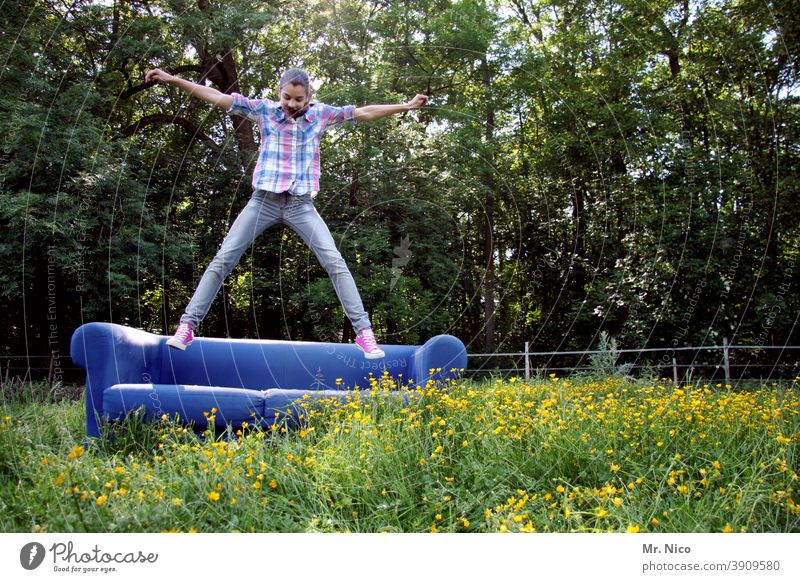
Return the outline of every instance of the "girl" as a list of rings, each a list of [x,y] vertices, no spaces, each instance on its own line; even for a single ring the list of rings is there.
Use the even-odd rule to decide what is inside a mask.
[[[258,159],[253,175],[253,195],[234,222],[215,256],[204,273],[186,309],[174,334],[166,343],[173,348],[184,350],[193,342],[193,330],[206,315],[225,278],[237,264],[244,252],[265,229],[281,221],[292,228],[312,250],[330,277],[338,297],[356,333],[356,344],[368,359],[384,358],[385,354],[375,339],[371,324],[352,276],[335,244],[327,226],[314,207],[312,197],[319,189],[320,161],[319,142],[326,129],[347,122],[374,120],[424,106],[429,98],[421,93],[406,103],[396,104],[336,107],[320,103],[311,103],[312,91],[307,73],[299,69],[290,69],[282,75],[278,88],[279,102],[268,99],[248,99],[236,93],[225,94],[213,88],[173,76],[158,68],[146,72],[145,81],[167,83],[232,114],[244,116],[258,124],[261,134],[261,141]]]

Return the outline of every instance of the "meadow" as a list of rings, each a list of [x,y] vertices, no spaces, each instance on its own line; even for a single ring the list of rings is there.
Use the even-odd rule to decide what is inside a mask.
[[[148,423],[137,413],[108,429],[108,436],[84,448],[83,405],[79,398],[65,399],[4,394],[0,420],[0,512],[3,532],[763,532],[800,532],[800,503],[797,443],[800,436],[800,377],[790,384],[741,387],[702,384],[677,387],[665,381],[548,377],[526,382],[517,378],[430,384],[399,399],[386,393],[397,388],[387,377],[374,380],[370,389],[343,403],[333,402],[305,411],[303,427],[288,431],[278,417],[267,430],[253,424],[236,430],[193,432],[168,416]],[[207,412],[213,425],[214,409]]]

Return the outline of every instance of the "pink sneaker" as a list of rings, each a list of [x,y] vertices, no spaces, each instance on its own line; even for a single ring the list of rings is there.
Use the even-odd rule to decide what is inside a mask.
[[[172,337],[166,341],[168,346],[184,351],[193,341],[193,324],[186,322],[181,322]]]
[[[366,328],[357,333],[355,344],[363,351],[366,359],[377,359],[385,357],[385,353],[378,345],[371,328]]]

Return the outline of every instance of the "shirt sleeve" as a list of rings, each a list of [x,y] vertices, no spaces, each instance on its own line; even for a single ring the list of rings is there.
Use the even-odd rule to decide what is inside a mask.
[[[345,123],[354,124],[354,116],[355,106],[351,105],[340,107],[324,105],[323,118],[325,121],[326,127],[334,127]]]
[[[237,93],[232,93],[233,100],[233,104],[227,112],[231,114],[243,116],[252,121],[257,121],[258,112],[264,105],[264,100],[246,98]]]

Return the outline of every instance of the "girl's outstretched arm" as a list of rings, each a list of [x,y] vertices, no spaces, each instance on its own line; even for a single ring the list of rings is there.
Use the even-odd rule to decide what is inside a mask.
[[[197,84],[170,74],[160,69],[156,68],[148,71],[145,76],[145,81],[149,82],[153,81],[168,84],[176,87],[186,92],[190,95],[226,110],[230,109],[233,103],[233,96],[225,94],[212,87]]]
[[[357,121],[368,121],[383,118],[395,114],[407,112],[407,111],[424,106],[428,101],[428,96],[422,94],[418,94],[407,103],[397,104],[375,105],[368,105],[354,109],[354,119]]]

